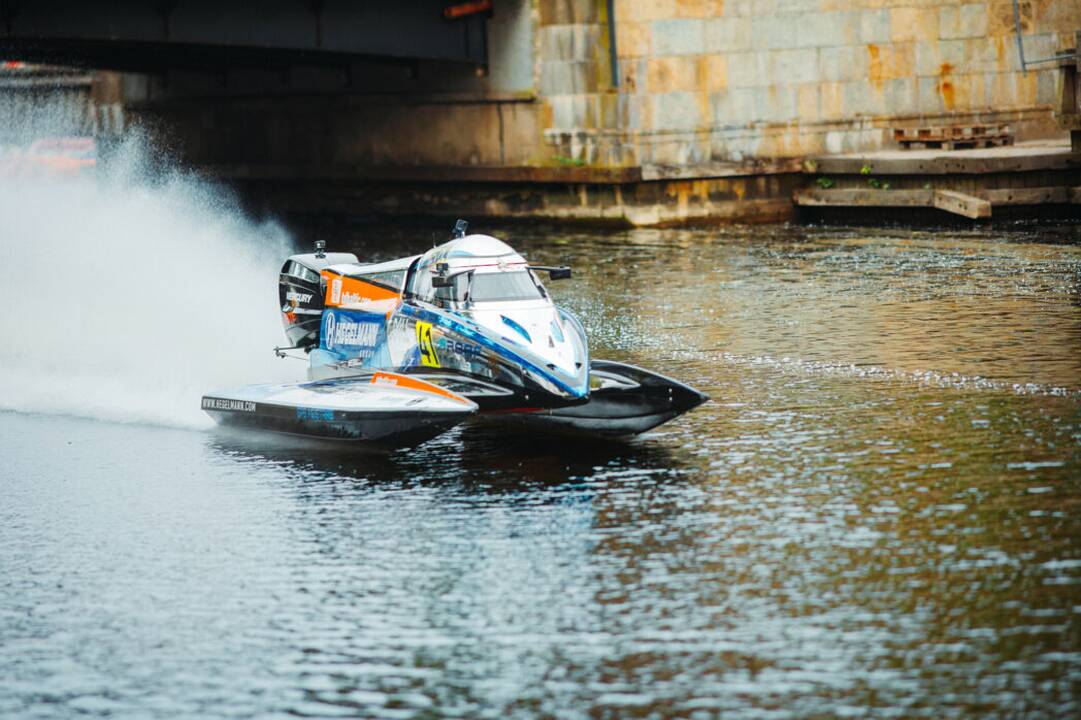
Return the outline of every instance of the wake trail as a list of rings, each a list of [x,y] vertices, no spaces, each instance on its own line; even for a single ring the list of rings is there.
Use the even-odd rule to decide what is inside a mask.
[[[151,150],[145,141],[132,136],[97,173],[65,178],[0,177],[0,252],[5,270],[7,309],[0,314],[0,410],[54,413],[116,421],[196,428],[212,424],[200,409],[201,394],[214,388],[240,384],[300,379],[302,369],[274,357],[270,349],[283,341],[277,305],[277,270],[291,250],[290,238],[278,224],[251,221],[222,188],[176,170],[151,170]]]
[[[828,376],[847,378],[896,382],[944,389],[1007,392],[1014,394],[1072,398],[1081,400],[1081,388],[1030,382],[1013,382],[960,373],[931,370],[907,370],[842,362],[811,360],[788,356],[778,357],[763,355],[740,355],[722,351],[686,351],[703,355],[718,356],[728,365],[767,368],[783,374]]]

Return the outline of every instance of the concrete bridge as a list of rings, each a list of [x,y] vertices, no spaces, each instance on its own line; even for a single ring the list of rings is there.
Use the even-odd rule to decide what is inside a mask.
[[[106,3],[90,3],[73,0],[0,0],[0,56],[58,65],[83,65],[97,68],[159,74],[177,70],[207,70],[218,73],[247,68],[267,68],[282,71],[294,66],[347,67],[358,58],[406,61],[424,59],[486,64],[487,58],[484,10],[491,2],[457,6],[458,11],[445,12],[449,4],[440,0],[396,0],[392,2],[351,2],[344,0],[268,0],[256,3],[233,0],[116,0]]]
[[[223,0],[125,1],[89,8],[69,0],[0,0],[0,56],[123,70],[117,92],[129,119],[165,135],[189,162],[228,180],[277,211],[549,217],[643,225],[701,220],[765,220],[791,217],[793,190],[805,184],[805,157],[888,149],[896,126],[1006,123],[1018,141],[1061,136],[1053,114],[1061,92],[1054,65],[1021,67],[1012,4],[998,0],[883,0],[754,2],[750,0],[400,0],[390,3],[283,0],[254,4]],[[1073,44],[1073,31],[1081,26],[1081,5],[1074,0],[1033,0],[1019,4],[1019,21],[1029,58],[1049,57]]]

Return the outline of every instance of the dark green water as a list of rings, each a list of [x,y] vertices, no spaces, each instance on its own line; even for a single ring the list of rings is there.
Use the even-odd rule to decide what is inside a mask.
[[[692,383],[714,398],[694,413],[624,445],[506,438],[490,427],[463,428],[416,449],[381,458],[263,446],[216,433],[7,412],[0,415],[0,717],[717,717],[1077,717],[1081,708],[1081,232],[1071,226],[973,232],[864,231],[786,227],[592,234],[513,226],[497,231],[535,262],[573,264],[577,277],[550,287],[586,324],[595,356],[635,362]],[[379,260],[430,247],[430,231],[344,231],[330,245]]]

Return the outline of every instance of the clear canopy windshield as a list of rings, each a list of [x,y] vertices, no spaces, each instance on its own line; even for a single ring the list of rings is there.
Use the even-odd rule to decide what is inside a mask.
[[[486,302],[528,300],[538,299],[544,297],[541,290],[528,271],[519,271],[484,273],[474,273],[469,284],[469,300],[473,302]]]

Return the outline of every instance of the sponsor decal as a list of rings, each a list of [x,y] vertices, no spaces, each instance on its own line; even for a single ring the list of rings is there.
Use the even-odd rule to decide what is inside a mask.
[[[356,321],[346,316],[338,317],[336,313],[329,312],[324,323],[323,341],[326,349],[331,350],[338,348],[373,348],[378,340],[381,323],[375,322]]]
[[[301,293],[294,291],[287,291],[286,295],[286,299],[297,303],[309,303],[313,295],[309,293]]]
[[[376,283],[353,277],[335,276],[329,272],[324,275],[327,279],[326,305],[332,307],[355,305],[368,305],[382,303],[388,304],[388,308],[395,306],[400,299],[399,292]]]
[[[436,346],[440,352],[444,351],[468,357],[475,357],[481,354],[482,350],[480,345],[473,344],[445,338],[441,338],[437,341]]]
[[[231,399],[203,397],[202,402],[202,408],[206,410],[224,410],[244,412],[256,412],[257,402]]]
[[[324,344],[328,350],[332,350],[334,346],[334,342],[336,327],[336,317],[335,313],[331,312],[327,314],[323,334]]]
[[[298,420],[331,421],[334,419],[334,411],[327,409],[296,407],[296,416]]]

